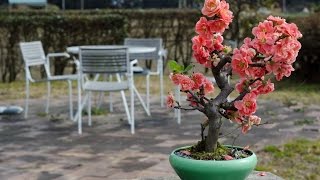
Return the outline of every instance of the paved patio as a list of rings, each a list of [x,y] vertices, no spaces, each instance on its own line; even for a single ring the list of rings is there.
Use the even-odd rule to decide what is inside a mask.
[[[66,98],[54,98],[51,108],[52,113],[48,116],[40,115],[44,110],[45,99],[34,99],[30,101],[31,109],[29,118],[25,119],[21,116],[0,116],[0,179],[38,179],[42,180],[57,179],[108,179],[112,180],[125,179],[136,179],[152,177],[175,176],[168,162],[168,154],[175,148],[179,146],[193,144],[199,139],[200,121],[205,117],[197,112],[189,112],[183,113],[182,124],[178,125],[173,117],[173,111],[160,107],[157,97],[151,100],[151,117],[146,116],[140,107],[136,107],[136,134],[131,135],[121,103],[115,102],[115,111],[104,116],[93,116],[93,127],[86,126],[86,117],[84,117],[83,135],[77,135],[77,125],[67,118],[68,112]],[[292,138],[307,138],[311,139],[320,138],[320,106],[315,105],[286,107],[280,103],[264,100],[259,102],[259,110],[257,114],[262,117],[264,121],[269,121],[274,123],[252,129],[247,135],[238,137],[236,145],[250,145],[254,151],[259,151],[264,145],[273,144],[280,144]],[[303,122],[306,118],[314,120],[312,125],[294,125],[294,122]],[[11,100],[0,104],[13,104],[23,106],[23,100]],[[232,137],[223,137],[222,142],[227,143],[232,143]],[[226,121],[223,126],[235,126]],[[229,130],[223,130],[224,135]],[[109,107],[106,103],[103,107]]]

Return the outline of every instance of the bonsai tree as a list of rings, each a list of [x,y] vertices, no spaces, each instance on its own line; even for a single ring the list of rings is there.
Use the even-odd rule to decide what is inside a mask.
[[[223,121],[223,117],[232,121],[238,124],[244,134],[248,132],[254,125],[258,126],[262,120],[254,114],[257,108],[257,98],[262,94],[266,94],[274,91],[273,79],[280,81],[284,76],[289,77],[294,69],[292,65],[296,58],[301,47],[301,45],[298,40],[302,35],[294,23],[288,23],[283,18],[270,16],[265,20],[252,29],[253,38],[245,38],[242,45],[232,51],[231,47],[223,46],[223,38],[222,34],[232,21],[233,16],[229,8],[229,4],[223,0],[205,0],[202,10],[203,17],[196,23],[195,28],[197,35],[193,37],[192,42],[193,56],[196,62],[210,69],[215,80],[215,84],[220,90],[219,94],[215,97],[210,97],[214,89],[213,83],[205,77],[202,73],[194,72],[188,75],[188,71],[192,70],[192,65],[185,68],[174,61],[170,61],[169,65],[173,73],[170,74],[170,78],[174,84],[180,87],[180,91],[186,93],[187,97],[188,106],[183,106],[176,102],[172,93],[169,93],[167,100],[167,106],[171,108],[176,108],[184,110],[197,110],[205,114],[207,118],[202,124],[202,140],[199,144],[204,152],[215,152],[219,146],[218,140],[220,131]],[[240,80],[234,87],[228,82],[228,77],[234,73],[239,76]],[[235,90],[240,94],[234,99],[228,101],[228,97]],[[203,136],[205,128],[208,128],[207,134]]]

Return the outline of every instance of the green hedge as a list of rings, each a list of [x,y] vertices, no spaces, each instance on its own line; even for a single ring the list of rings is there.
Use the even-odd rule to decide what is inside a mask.
[[[0,13],[0,66],[1,80],[4,82],[9,82],[14,81],[23,69],[23,64],[20,53],[19,42],[28,41],[41,40],[44,46],[45,52],[57,52],[65,51],[66,47],[71,45],[96,44],[117,44],[122,43],[123,38],[127,36],[125,27],[126,21],[124,16],[107,14],[103,15],[74,14],[46,14],[38,15],[29,12],[25,13]],[[54,72],[56,74],[62,74],[66,64],[56,61]]]
[[[47,11],[0,11],[0,73],[2,81],[7,82],[15,80],[23,68],[18,46],[19,41],[23,41],[42,40],[46,52],[60,51],[64,51],[67,46],[83,44],[122,44],[124,37],[135,37],[140,38],[159,37],[163,38],[164,44],[168,51],[168,58],[176,60],[186,65],[190,63],[192,58],[191,43],[191,38],[195,35],[194,31],[194,27],[201,15],[199,10],[187,10],[163,9],[139,10],[136,9],[132,10],[104,10],[76,11],[78,10],[53,12]],[[297,69],[294,75],[300,78],[320,81],[316,73],[319,69],[318,53],[320,44],[319,37],[320,28],[318,23],[319,13],[308,17],[292,17],[289,21],[297,23],[304,36],[301,40],[302,44],[302,48],[296,64]],[[251,35],[251,29],[262,18],[250,13],[241,14],[239,25],[241,29],[238,35],[239,43],[246,36]],[[61,74],[66,64],[55,64],[55,74]],[[226,32],[226,38],[231,37],[230,32]]]
[[[311,15],[307,17],[296,17],[289,20],[297,24],[303,35],[300,41],[302,45],[299,55],[295,64],[295,69],[294,76],[297,78],[306,82],[320,82],[320,78],[319,74],[320,70],[320,23],[319,25],[320,17],[320,13],[316,13]]]

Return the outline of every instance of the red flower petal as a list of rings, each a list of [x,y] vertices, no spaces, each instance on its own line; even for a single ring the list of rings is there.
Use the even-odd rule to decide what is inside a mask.
[[[234,158],[233,157],[229,155],[225,155],[224,158],[226,160],[233,160]]]

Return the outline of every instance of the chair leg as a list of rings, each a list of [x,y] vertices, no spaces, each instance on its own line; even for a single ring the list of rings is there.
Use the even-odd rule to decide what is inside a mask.
[[[82,134],[82,110],[81,95],[81,84],[79,80],[78,81],[77,85],[78,83],[78,133],[81,134]]]
[[[47,81],[47,99],[45,112],[48,114],[49,112],[50,96],[51,94],[51,82],[49,81]]]
[[[164,96],[163,91],[164,87],[163,86],[163,66],[161,62],[160,65],[161,63],[160,70],[160,97],[161,107],[164,107]]]
[[[91,111],[91,91],[89,91],[88,94],[88,104],[87,108],[88,114],[88,125],[91,126],[92,126]]]
[[[131,86],[130,91],[130,100],[131,116],[131,125],[130,123],[131,127],[131,133],[134,134],[135,134],[135,126],[134,111],[134,93],[133,86]]]
[[[113,112],[113,101],[112,94],[110,91],[109,96],[109,102],[110,100],[109,105],[109,111],[112,112]]]
[[[123,100],[123,102],[127,116],[129,125],[130,124],[132,124],[132,116],[131,118],[129,110],[125,95],[124,91],[122,91],[120,92]]]
[[[150,76],[149,73],[146,77],[146,101],[148,113],[147,113],[150,117]]]
[[[26,92],[25,107],[25,112],[24,117],[27,118],[28,117],[28,113],[29,99],[29,90],[30,92],[29,87],[29,81],[26,77]]]
[[[113,103],[112,94],[113,93],[109,92],[109,102],[110,100],[109,105],[109,111],[112,112],[113,112]],[[112,82],[112,77],[113,79],[112,75],[109,75],[109,81]]]
[[[179,109],[175,109],[175,116],[177,119],[177,123],[180,124],[181,124],[181,110]],[[175,97],[176,97],[178,102],[180,103],[181,99],[180,94],[180,90],[179,86],[176,86],[175,91]]]
[[[70,80],[68,80],[69,94],[69,114],[71,121],[73,118],[73,106],[72,91],[72,81]]]

